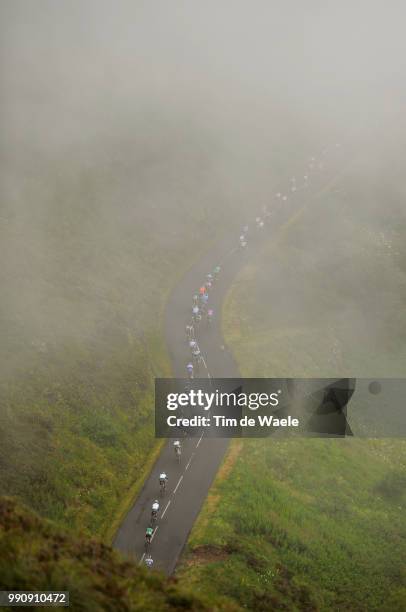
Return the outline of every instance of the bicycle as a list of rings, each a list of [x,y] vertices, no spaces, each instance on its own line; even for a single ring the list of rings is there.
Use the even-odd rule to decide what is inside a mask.
[[[148,527],[146,532],[145,539],[145,545],[144,543],[145,552],[148,552],[149,548],[151,544],[151,540],[153,535],[154,529],[153,531],[152,527]]]

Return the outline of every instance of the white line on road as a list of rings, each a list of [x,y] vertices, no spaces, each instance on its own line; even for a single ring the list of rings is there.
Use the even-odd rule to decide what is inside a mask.
[[[189,461],[186,466],[185,468],[185,472],[187,470],[191,462],[194,455],[194,453],[192,453],[192,455],[189,460]]]
[[[202,360],[205,368],[206,368],[207,373],[207,377],[210,378],[211,378],[211,375],[209,371],[205,360],[203,356],[202,355]]]
[[[163,518],[171,502],[170,500],[169,500],[164,510],[161,515],[161,518]]]
[[[200,444],[200,443],[204,434],[204,432],[202,432],[202,434],[196,446],[196,449]]]
[[[179,480],[173,492],[173,494],[175,494],[183,478],[183,475],[182,475]]]
[[[139,565],[141,565],[143,561],[145,556],[145,552],[144,552],[139,562]]]
[[[151,543],[155,535],[158,530],[159,526],[155,526],[157,527],[155,528],[151,538]]]
[[[236,247],[234,247],[225,255],[221,261],[221,265],[223,265],[224,261],[235,252],[239,249]]]

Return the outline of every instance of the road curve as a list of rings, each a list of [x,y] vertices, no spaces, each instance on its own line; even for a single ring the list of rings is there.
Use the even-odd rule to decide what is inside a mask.
[[[228,446],[229,439],[206,438],[203,434],[201,438],[191,438],[183,440],[181,465],[177,464],[173,449],[173,441],[169,440],[164,446],[151,471],[139,495],[119,528],[114,540],[114,547],[142,563],[144,557],[145,530],[149,523],[152,503],[157,497],[161,503],[160,514],[149,551],[154,561],[154,569],[158,569],[169,575],[173,572]],[[191,357],[185,338],[184,328],[190,317],[192,297],[209,272],[217,265],[221,265],[221,275],[210,295],[210,304],[216,315],[211,328],[202,332],[199,338],[199,345],[207,366],[206,370],[198,375],[205,376],[209,370],[212,377],[239,377],[238,369],[222,338],[220,316],[223,300],[232,282],[243,263],[254,256],[262,241],[270,238],[295,211],[310,201],[323,188],[330,183],[337,171],[337,151],[333,151],[328,168],[306,168],[299,176],[309,173],[309,187],[292,192],[289,184],[284,191],[290,197],[272,218],[254,241],[251,237],[246,253],[238,247],[238,230],[199,260],[184,276],[170,296],[165,313],[165,331],[174,377],[185,377],[185,366]],[[159,494],[159,474],[163,470],[169,477],[166,493],[162,498]],[[248,219],[247,223],[254,227],[253,219]],[[250,217],[255,216],[255,212],[250,211]]]

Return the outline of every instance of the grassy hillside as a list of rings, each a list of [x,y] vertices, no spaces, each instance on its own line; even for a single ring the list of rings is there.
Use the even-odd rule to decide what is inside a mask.
[[[180,116],[151,111],[126,123],[119,116],[96,135],[89,135],[71,143],[49,140],[31,142],[24,131],[19,140],[14,137],[1,149],[0,276],[2,291],[0,328],[0,493],[17,496],[33,509],[64,526],[110,537],[118,520],[141,483],[157,449],[153,434],[153,378],[170,372],[161,327],[165,297],[187,267],[225,231],[231,231],[246,203],[273,178],[265,161],[255,172],[244,170],[245,160],[229,143],[228,149],[214,129],[200,127]],[[274,134],[274,151],[269,155],[277,160],[275,176],[279,173],[283,155]],[[242,169],[239,178],[235,179],[235,163]],[[304,157],[297,147],[296,157]]]
[[[406,512],[406,444],[404,440],[351,440],[254,440],[233,442],[190,539],[188,552],[178,574],[191,582],[198,591],[224,596],[250,610],[293,610],[336,611],[406,610]],[[367,193],[356,170],[341,186],[341,191],[316,200],[292,220],[241,273],[229,295],[223,311],[225,335],[244,376],[403,376],[405,371],[406,276],[405,219],[396,207],[379,210],[377,194]],[[386,196],[396,203],[396,193]]]
[[[71,535],[56,528],[51,522],[45,521],[10,499],[0,497],[0,586],[1,590],[70,591],[70,610],[95,612],[111,610],[153,612],[176,610],[204,611],[209,610],[230,610],[234,608],[220,604],[214,607],[204,598],[194,595],[175,580],[168,580],[156,572],[151,572],[128,561],[124,561],[108,546],[94,540]],[[43,609],[39,606],[30,609]]]
[[[18,496],[33,509],[65,526],[78,527],[92,534],[105,534],[122,501],[134,492],[153,455],[153,377],[170,373],[161,330],[161,314],[167,293],[187,266],[217,237],[215,228],[221,227],[228,208],[227,199],[216,193],[225,206],[218,208],[206,176],[212,164],[204,141],[197,152],[190,132],[177,131],[178,143],[162,126],[160,138],[143,146],[122,134],[98,151],[96,142],[49,158],[42,152],[9,149],[2,152],[2,205],[0,223],[2,307],[0,329],[0,493]],[[189,207],[196,181],[205,183],[197,206]]]

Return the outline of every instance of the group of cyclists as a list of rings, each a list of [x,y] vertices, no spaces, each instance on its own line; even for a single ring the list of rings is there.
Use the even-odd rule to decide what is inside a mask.
[[[160,507],[160,503],[158,499],[155,499],[152,504],[151,509],[150,522],[145,533],[145,551],[146,549],[145,563],[150,569],[153,565],[153,560],[151,556],[148,552],[153,536],[158,518]],[[162,496],[165,494],[168,477],[166,472],[160,472],[159,479],[160,495]],[[180,440],[175,440],[173,443],[174,452],[179,465],[180,464],[182,451],[182,446]]]
[[[203,362],[203,358],[197,340],[198,331],[205,322],[206,328],[210,327],[213,321],[214,315],[214,310],[210,305],[209,295],[218,279],[222,268],[218,264],[212,272],[208,273],[204,282],[196,293],[192,296],[192,307],[191,318],[185,329],[191,357],[186,366],[187,373],[189,378],[193,378],[195,373],[199,372],[200,367]]]
[[[191,357],[186,366],[188,376],[191,380],[198,371],[203,359],[197,340],[198,332],[204,322],[208,328],[213,321],[214,311],[210,306],[210,294],[220,275],[221,268],[218,264],[212,272],[208,273],[204,282],[193,296],[191,318],[185,330]],[[267,205],[263,206],[261,216],[255,217],[254,231],[262,232],[264,227],[278,207],[278,203],[286,203],[288,196],[279,192],[275,194],[276,206],[271,210]],[[150,523],[146,530],[145,539],[145,546],[147,552],[154,533],[160,508],[160,504],[157,499],[152,503]],[[239,238],[240,249],[245,250],[248,244],[248,237],[251,233],[249,226],[243,225]],[[159,476],[160,495],[164,495],[168,479],[167,474],[163,471]],[[308,173],[312,172],[315,168],[322,169],[323,163],[312,156],[308,164]],[[175,455],[180,464],[182,449],[180,440],[175,440],[173,444]],[[290,190],[293,194],[299,189],[296,178],[292,177],[290,181]],[[309,184],[309,174],[304,174],[301,188],[306,188]],[[145,562],[148,567],[152,567],[154,561],[148,553],[145,558]],[[340,144],[336,144],[337,149]]]

